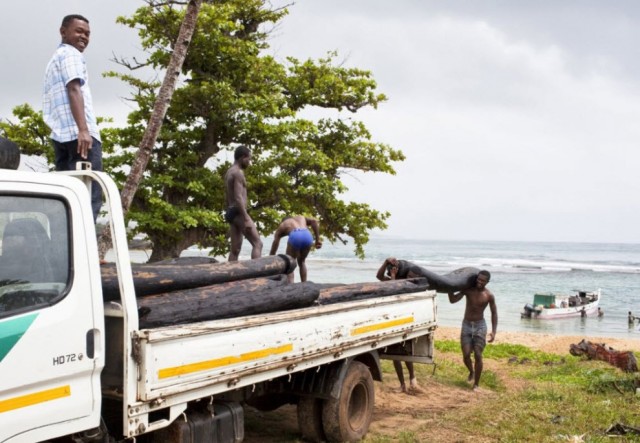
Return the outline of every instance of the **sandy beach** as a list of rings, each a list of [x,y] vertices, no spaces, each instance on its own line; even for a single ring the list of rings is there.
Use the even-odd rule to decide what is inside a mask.
[[[570,344],[581,342],[582,338],[595,343],[604,343],[617,350],[640,352],[640,340],[630,339],[597,337],[581,336],[565,336],[540,333],[502,331],[498,330],[494,344],[505,343],[525,345],[531,348],[545,352],[563,355],[569,353]],[[441,339],[448,339],[459,340],[460,329],[455,327],[438,327],[436,334],[436,340]]]

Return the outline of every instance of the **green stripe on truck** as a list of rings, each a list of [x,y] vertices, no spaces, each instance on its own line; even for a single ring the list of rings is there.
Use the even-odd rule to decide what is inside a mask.
[[[0,363],[29,328],[39,314],[35,313],[21,317],[4,320],[0,320]]]

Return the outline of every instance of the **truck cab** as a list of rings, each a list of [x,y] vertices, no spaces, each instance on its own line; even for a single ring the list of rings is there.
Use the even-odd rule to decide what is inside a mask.
[[[433,362],[433,334],[436,328],[436,293],[426,290],[324,305],[316,303],[302,308],[141,329],[124,221],[118,189],[106,174],[89,170],[43,173],[2,170],[0,184],[0,443],[32,442],[63,438],[76,442],[115,441],[183,442],[237,443],[243,440],[243,404],[271,409],[287,402],[297,404],[301,435],[311,441],[357,441],[366,434],[373,415],[374,396],[373,381],[382,381],[380,358],[429,363]],[[91,184],[103,187],[120,296],[119,300],[104,301],[96,233],[88,191]]]
[[[104,364],[104,317],[100,301],[101,288],[94,223],[86,203],[87,189],[81,180],[60,175],[20,172],[3,170],[0,194],[0,330],[0,441],[37,441],[41,438],[67,434],[97,427],[100,419],[100,374]],[[72,235],[73,231],[91,233],[80,237]]]

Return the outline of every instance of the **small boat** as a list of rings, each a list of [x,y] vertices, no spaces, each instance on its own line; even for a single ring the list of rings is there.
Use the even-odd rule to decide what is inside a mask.
[[[592,292],[576,290],[574,294],[569,295],[553,293],[536,293],[532,304],[528,303],[524,306],[524,310],[521,314],[521,318],[544,319],[551,319],[581,316],[583,311],[585,316],[596,315],[601,297],[601,289]]]

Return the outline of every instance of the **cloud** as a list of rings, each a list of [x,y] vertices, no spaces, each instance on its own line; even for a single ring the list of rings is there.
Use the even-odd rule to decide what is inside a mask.
[[[391,212],[389,233],[415,238],[640,242],[639,182],[635,169],[640,162],[638,119],[640,115],[640,63],[636,48],[640,35],[640,3],[628,0],[618,2],[497,0],[489,2],[410,0],[387,2],[371,0],[304,0],[291,5],[289,14],[270,34],[271,51],[280,61],[290,54],[302,59],[323,57],[328,51],[338,50],[346,65],[370,70],[389,100],[377,109],[342,116],[364,120],[376,140],[404,150],[408,161],[396,165],[397,176],[355,173],[345,178],[350,190],[346,198],[370,203],[376,209]],[[59,5],[35,0],[23,0],[5,5],[7,35],[20,36],[20,44],[6,45],[2,53],[10,68],[0,72],[2,95],[0,118],[5,118],[12,106],[28,101],[39,109],[44,68],[59,39],[57,31],[63,13],[78,12],[90,18],[93,34],[87,53],[96,112],[123,121],[130,108],[122,99],[129,91],[116,79],[101,79],[100,73],[118,67],[109,61],[113,55],[139,55],[136,32],[114,23],[116,16],[132,13],[142,2],[123,1],[68,0],[62,12]],[[284,0],[271,0],[274,7],[291,4]]]

